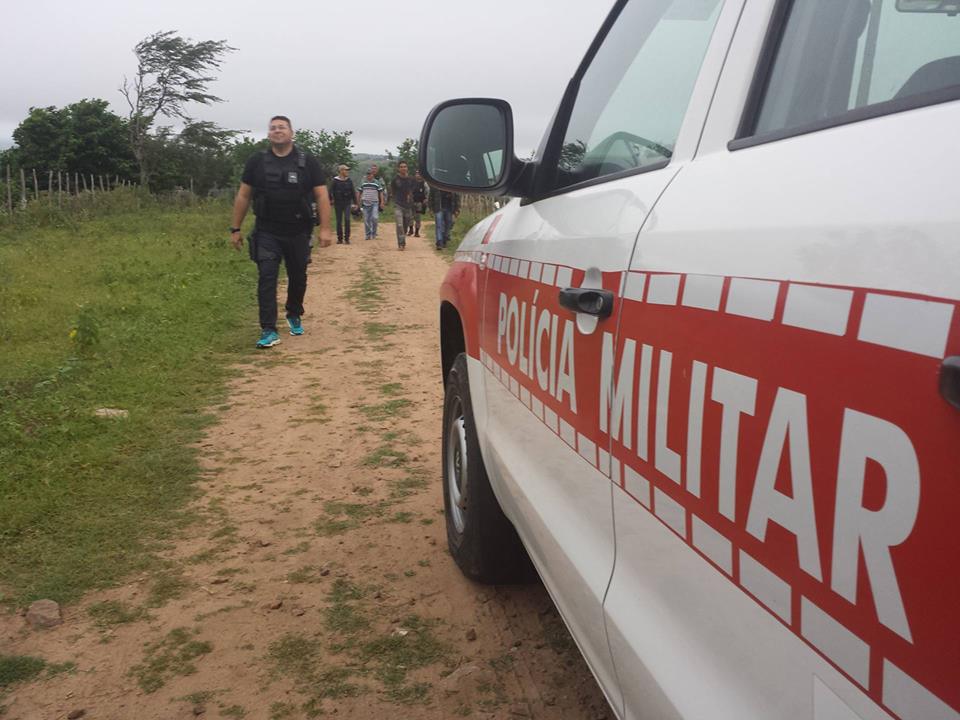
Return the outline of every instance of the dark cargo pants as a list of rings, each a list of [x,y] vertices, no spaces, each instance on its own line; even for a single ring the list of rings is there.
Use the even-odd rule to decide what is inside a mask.
[[[262,329],[276,330],[277,320],[277,287],[280,261],[284,262],[288,281],[286,305],[286,317],[301,317],[304,311],[303,304],[307,280],[307,266],[310,255],[310,232],[294,236],[281,236],[256,230],[249,238],[250,255],[258,267],[258,297],[260,325]]]

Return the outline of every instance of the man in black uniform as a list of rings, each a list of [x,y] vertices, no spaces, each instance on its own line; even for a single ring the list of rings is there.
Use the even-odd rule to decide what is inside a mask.
[[[324,175],[316,159],[294,146],[292,124],[286,116],[274,116],[270,121],[268,136],[271,148],[254,154],[246,163],[240,187],[235,199],[230,230],[232,244],[238,250],[242,249],[243,239],[240,228],[252,201],[256,218],[254,230],[248,238],[251,259],[257,263],[259,275],[258,288],[259,317],[262,333],[256,347],[267,348],[278,344],[276,292],[280,260],[284,262],[288,278],[286,316],[291,335],[302,335],[304,331],[301,323],[314,218],[311,202],[315,202],[319,221],[319,246],[324,247],[331,245],[330,207]]]

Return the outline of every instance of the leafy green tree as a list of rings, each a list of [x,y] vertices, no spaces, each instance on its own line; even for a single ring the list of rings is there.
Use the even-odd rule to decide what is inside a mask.
[[[167,190],[192,187],[196,193],[201,195],[230,186],[233,173],[233,163],[230,151],[236,131],[223,129],[210,122],[189,123],[178,134],[168,127],[160,127],[148,137],[144,150],[148,164],[152,168],[150,186],[153,190]]]
[[[407,162],[411,176],[419,165],[419,141],[412,138],[406,138],[398,145],[397,150],[396,162]]]
[[[68,111],[50,106],[43,108],[30,108],[28,115],[12,133],[16,147],[16,159],[19,166],[24,168],[51,169],[65,169],[70,152],[71,138],[70,120]]]
[[[134,51],[138,61],[137,73],[132,81],[125,77],[120,90],[129,105],[128,128],[131,148],[139,167],[141,184],[146,185],[149,179],[152,154],[147,152],[151,128],[159,117],[190,121],[186,107],[192,103],[209,104],[222,101],[208,91],[208,86],[215,78],[209,73],[220,68],[225,53],[233,51],[224,40],[192,42],[177,36],[173,30],[152,34],[136,45]]]
[[[99,99],[85,99],[64,107],[31,108],[28,115],[12,133],[17,144],[12,154],[15,163],[25,169],[49,170],[130,178],[135,164],[129,145],[123,119],[109,111],[107,101]]]
[[[71,145],[66,170],[88,174],[103,174],[132,180],[135,176],[136,162],[129,143],[126,122],[108,109],[108,101],[100,99],[85,99],[65,107],[70,119]]]
[[[234,188],[239,185],[244,167],[246,162],[252,155],[269,147],[269,141],[265,138],[259,140],[255,140],[248,138],[242,138],[235,141],[228,147],[226,151],[231,167],[231,184]]]
[[[179,133],[177,143],[181,158],[181,172],[185,178],[184,187],[192,178],[195,192],[206,194],[214,190],[227,188],[231,185],[233,165],[229,150],[237,131],[223,129],[211,122],[196,122],[188,125]]]
[[[318,131],[300,129],[295,132],[295,144],[315,156],[326,173],[331,176],[337,173],[337,167],[341,164],[345,164],[352,168],[355,163],[352,148],[352,131],[329,131],[322,129]]]

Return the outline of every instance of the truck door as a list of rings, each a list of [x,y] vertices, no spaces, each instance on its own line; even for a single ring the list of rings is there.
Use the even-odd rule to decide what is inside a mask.
[[[486,368],[487,443],[484,454],[502,505],[515,524],[558,607],[612,702],[620,704],[605,634],[601,606],[614,561],[610,479],[620,485],[620,465],[611,462],[605,431],[609,412],[601,360],[613,348],[622,296],[640,297],[644,287],[624,279],[638,231],[700,134],[710,90],[696,80],[722,10],[728,37],[740,3],[693,0],[618,3],[571,86],[538,172],[538,200],[512,203],[488,233],[480,360]],[[570,309],[573,302],[581,302],[581,312]],[[584,297],[583,290],[603,291]]]
[[[960,355],[960,206],[956,201],[960,83],[956,20],[936,3],[814,0],[804,3],[748,3],[737,31],[695,159],[678,174],[640,235],[630,270],[644,278],[647,294],[623,305],[617,373],[621,383],[635,370],[640,389],[617,385],[614,396],[646,430],[632,448],[615,437],[612,453],[641,492],[615,492],[617,565],[605,603],[611,646],[629,708],[644,708],[646,690],[626,679],[651,674],[679,717],[720,719],[875,718],[960,718],[960,576],[957,572],[960,442],[956,356]]]

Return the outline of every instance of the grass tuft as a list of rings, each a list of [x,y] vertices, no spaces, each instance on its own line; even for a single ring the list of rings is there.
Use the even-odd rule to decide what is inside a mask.
[[[0,689],[6,688],[16,683],[31,680],[40,675],[47,666],[47,662],[40,658],[29,656],[0,655]]]
[[[142,663],[132,667],[129,674],[136,677],[139,686],[146,693],[152,693],[164,686],[167,681],[175,676],[185,676],[197,672],[193,661],[212,651],[212,645],[208,642],[193,639],[200,631],[183,628],[176,628],[168,633],[164,638],[154,643],[148,643],[145,647],[145,655]]]

